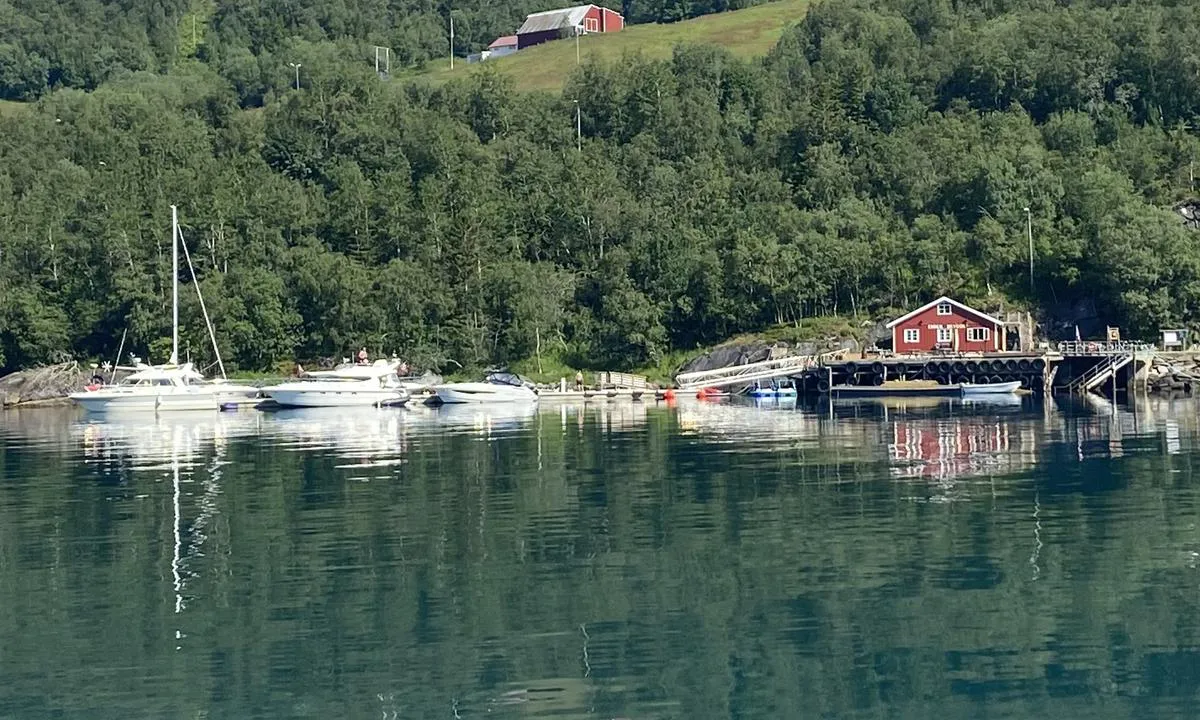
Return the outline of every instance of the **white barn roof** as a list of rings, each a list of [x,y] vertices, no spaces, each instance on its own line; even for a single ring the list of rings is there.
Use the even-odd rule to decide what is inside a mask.
[[[946,303],[986,320],[993,324],[1003,326],[1004,322],[981,311],[977,310],[946,296],[942,296],[888,323],[886,327],[891,328],[916,316],[939,304]]]
[[[521,35],[560,29],[567,29],[581,26],[587,13],[593,6],[589,4],[580,6],[529,14],[522,26],[518,29],[517,34]]]

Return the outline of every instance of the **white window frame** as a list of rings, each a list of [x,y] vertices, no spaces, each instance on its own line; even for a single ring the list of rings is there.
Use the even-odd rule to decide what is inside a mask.
[[[969,327],[966,331],[966,337],[968,342],[987,342],[990,338],[990,329],[985,327]]]
[[[584,18],[584,32],[599,32],[599,20],[596,18],[589,18]]]
[[[936,310],[936,314],[939,316],[948,316],[953,314],[953,306],[949,303],[938,303]]]
[[[920,328],[905,328],[903,332],[903,342],[907,344],[915,344],[920,342]]]
[[[940,344],[953,342],[954,332],[953,328],[947,327],[939,327],[937,330],[937,342]]]

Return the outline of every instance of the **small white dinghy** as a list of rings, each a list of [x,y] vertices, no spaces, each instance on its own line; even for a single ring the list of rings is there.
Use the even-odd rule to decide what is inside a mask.
[[[434,391],[442,404],[482,403],[536,402],[538,398],[532,382],[518,375],[505,372],[495,372],[487,375],[485,382],[452,383],[435,386]]]
[[[1013,382],[991,383],[980,384],[964,383],[960,385],[963,397],[969,398],[990,396],[997,395],[1010,395],[1020,390],[1021,384],[1018,380]]]

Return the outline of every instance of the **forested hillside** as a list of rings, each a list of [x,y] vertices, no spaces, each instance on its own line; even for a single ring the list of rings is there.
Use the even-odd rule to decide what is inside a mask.
[[[449,18],[455,21],[454,51],[462,56],[485,47],[496,37],[514,32],[528,13],[580,4],[571,0],[307,0],[80,0],[65,2],[39,0],[8,0],[0,5],[0,99],[28,100],[60,87],[93,89],[102,82],[130,71],[162,72],[194,57],[239,85],[265,89],[282,76],[286,87],[287,63],[296,61],[296,42],[332,43],[347,57],[363,62],[373,61],[373,44],[392,48],[396,64],[411,65],[449,55]],[[763,0],[611,0],[605,4],[623,12],[630,23],[666,22],[753,5]],[[262,102],[262,91],[244,94],[246,103]]]
[[[168,76],[138,74],[107,82],[94,92],[53,92],[32,112],[0,120],[0,368],[53,360],[63,353],[112,357],[126,327],[132,348],[160,359],[169,330],[169,203],[177,203],[222,346],[239,368],[261,368],[280,358],[334,355],[360,343],[445,367],[473,366],[554,351],[579,364],[618,367],[643,363],[672,347],[692,347],[743,331],[828,313],[861,314],[914,303],[944,292],[975,300],[992,291],[1041,305],[1088,298],[1129,333],[1194,322],[1200,317],[1200,239],[1165,208],[1192,191],[1200,86],[1200,4],[1026,1],[953,4],[939,0],[837,0],[817,5],[764,61],[739,61],[711,47],[680,47],[672,59],[583,66],[560,96],[514,94],[503,79],[488,71],[438,88],[383,81],[329,44],[297,42],[307,73],[300,91],[283,91],[262,110],[239,110],[239,90],[202,63],[183,63]],[[199,313],[185,307],[193,353],[205,354]],[[1033,287],[1028,277],[1025,207],[1029,207],[1035,242]],[[575,100],[582,118],[582,150],[575,146]]]

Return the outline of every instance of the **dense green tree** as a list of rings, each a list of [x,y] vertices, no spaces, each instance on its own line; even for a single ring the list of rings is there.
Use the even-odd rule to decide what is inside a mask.
[[[1083,1],[1062,6],[1027,0],[980,5],[929,0],[848,0],[818,4],[762,61],[742,61],[711,47],[680,47],[665,61],[635,56],[579,67],[560,96],[515,93],[510,82],[486,69],[446,85],[379,81],[354,47],[408,7],[401,3],[345,7],[269,3],[156,6],[161,17],[104,40],[115,51],[144,43],[119,72],[71,59],[91,46],[32,27],[27,2],[0,20],[31,32],[22,45],[0,38],[0,78],[45,78],[58,89],[25,111],[0,118],[0,370],[69,355],[112,358],[125,332],[131,350],[158,360],[170,336],[169,204],[179,205],[185,239],[228,366],[265,369],[281,359],[341,356],[363,345],[443,369],[504,362],[555,351],[587,365],[629,367],[735,334],[833,312],[870,318],[947,292],[974,301],[1053,307],[1088,304],[1133,335],[1200,321],[1200,252],[1169,206],[1194,194],[1199,100],[1194,43],[1200,8],[1163,1],[1149,6]],[[213,362],[189,270],[183,268],[185,345],[199,363]],[[491,33],[487,12],[467,4],[453,9],[465,33]],[[162,33],[171,17],[196,17],[198,32]],[[407,27],[415,31],[448,9],[424,5]],[[299,92],[286,61],[303,63]]]

